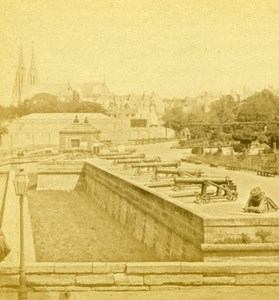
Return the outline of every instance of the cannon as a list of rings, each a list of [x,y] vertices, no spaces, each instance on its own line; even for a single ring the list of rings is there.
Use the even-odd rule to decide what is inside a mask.
[[[238,193],[236,192],[237,188],[236,186],[229,177],[219,177],[197,178],[190,177],[188,178],[180,178],[174,177],[174,186],[173,190],[182,190],[190,186],[195,185],[199,185],[201,189],[200,193],[196,193],[196,198],[194,202],[199,204],[204,203],[208,203],[212,200],[221,200],[236,201]],[[208,187],[215,187],[215,193],[208,192]]]
[[[161,158],[159,157],[154,157],[152,158],[128,158],[116,160],[113,161],[113,165],[119,165],[119,164],[123,165],[123,169],[127,169],[129,165],[133,164],[134,163],[143,163],[156,162],[160,162],[161,160]]]
[[[158,181],[160,178],[159,174],[164,174],[167,176],[171,175],[173,176],[177,175],[176,176],[182,177],[184,176],[193,177],[201,177],[203,173],[201,170],[194,170],[180,169],[166,168],[162,168],[158,167],[160,168],[155,168],[155,171],[151,178],[151,181]]]
[[[132,154],[134,155],[129,154],[126,154],[122,155],[116,155],[104,156],[102,157],[103,159],[112,160],[129,159],[133,159],[144,158],[145,156],[145,154]]]
[[[98,157],[103,158],[115,156],[126,155],[131,155],[131,152],[125,151],[127,152],[119,152],[115,151],[117,152],[112,152],[104,154],[99,154]]]
[[[264,192],[258,187],[254,187],[250,192],[250,196],[247,202],[245,207],[242,209],[246,212],[260,213],[264,213],[276,211],[278,210],[278,206],[268,197],[266,197]]]
[[[143,169],[145,169],[148,171],[152,170],[152,172],[155,168],[162,167],[173,167],[177,168],[181,163],[179,159],[179,161],[175,160],[177,161],[161,162],[156,162],[142,163],[132,164],[132,168],[134,168],[136,169],[135,172],[136,175],[140,175],[141,174]]]

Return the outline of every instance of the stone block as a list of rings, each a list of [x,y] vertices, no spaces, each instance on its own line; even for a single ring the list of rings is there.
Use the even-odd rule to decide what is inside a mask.
[[[26,265],[25,270],[27,274],[36,273],[53,273],[54,271],[54,263],[42,262],[35,262],[33,263],[28,263],[28,265]]]
[[[168,284],[175,285],[202,285],[203,281],[202,275],[188,274],[187,275],[183,274],[170,274],[168,275],[144,275],[144,283],[147,285],[170,285]]]
[[[236,285],[279,285],[279,274],[237,274],[236,277]]]
[[[75,283],[75,275],[71,275],[51,274],[49,275],[31,275],[27,276],[27,284],[31,286],[63,286],[74,285]]]
[[[70,262],[64,263],[55,263],[54,268],[55,273],[91,273],[92,271],[92,263],[74,263]]]
[[[93,275],[77,275],[76,278],[76,283],[77,285],[92,286],[112,285],[114,284],[114,279],[113,274],[96,275],[91,274]]]
[[[92,272],[95,273],[100,273],[98,274],[105,273],[109,273],[111,272],[107,263],[102,263],[103,262],[99,263],[93,263],[92,266],[93,266],[92,268]]]
[[[205,276],[207,277],[203,277],[203,284],[206,285],[235,285],[236,280],[234,276]]]
[[[19,275],[0,275],[0,286],[18,286],[19,284]]]
[[[141,263],[127,263],[127,274],[152,274],[152,273],[156,274],[161,273],[180,273],[181,265],[180,267],[180,262],[143,262]]]
[[[133,285],[143,285],[143,276],[133,275],[129,275],[122,273],[116,273],[118,274],[114,274],[115,283],[117,286],[126,285],[126,286]]]
[[[109,268],[110,272],[115,273],[124,273],[126,269],[126,263],[117,262],[113,262],[111,263],[107,263],[107,267]],[[94,272],[94,267],[93,269],[93,274]]]
[[[19,266],[9,265],[5,265],[1,264],[0,272],[0,276],[2,274],[18,274],[19,272]]]

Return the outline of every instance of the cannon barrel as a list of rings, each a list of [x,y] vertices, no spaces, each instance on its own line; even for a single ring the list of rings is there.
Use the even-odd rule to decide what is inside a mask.
[[[202,173],[204,173],[200,170],[193,170],[181,169],[163,168],[156,168],[155,173],[156,174],[171,174],[180,176],[187,175],[187,174],[201,176]]]
[[[168,162],[165,162],[143,163],[132,164],[132,168],[139,168],[158,167],[178,167],[180,165],[180,161],[172,161]]]
[[[185,178],[174,178],[175,184],[203,184],[206,182],[211,182],[217,184],[227,184],[232,181],[231,180],[229,177],[215,177],[199,178],[195,178],[189,177],[191,178],[187,178],[183,177]]]
[[[102,158],[105,157],[118,156],[122,155],[120,156],[127,155],[131,155],[131,152],[112,152],[114,153],[101,154],[97,155]]]
[[[145,154],[137,154],[133,155],[129,154],[130,155],[119,155],[111,156],[107,156],[101,157],[108,160],[124,159],[131,159],[144,158],[145,156]]]
[[[116,160],[116,164],[137,163],[141,163],[141,162],[145,163],[152,162],[158,162],[160,161],[160,157],[155,157],[153,158],[133,158],[122,159]]]

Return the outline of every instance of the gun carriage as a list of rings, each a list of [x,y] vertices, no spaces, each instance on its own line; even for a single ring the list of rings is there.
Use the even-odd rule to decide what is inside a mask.
[[[174,185],[173,190],[180,191],[188,188],[194,185],[200,185],[200,192],[195,193],[196,198],[195,202],[199,204],[204,203],[208,203],[212,200],[222,200],[235,201],[237,198],[237,188],[236,186],[229,177],[218,177],[196,178],[185,178],[174,177]],[[212,186],[216,189],[212,194]],[[210,186],[211,190],[209,191]]]

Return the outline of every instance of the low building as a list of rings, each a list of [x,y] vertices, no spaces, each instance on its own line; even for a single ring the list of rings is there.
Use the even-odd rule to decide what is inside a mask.
[[[100,135],[101,131],[90,124],[86,117],[83,122],[79,120],[77,116],[76,116],[73,122],[63,129],[59,131],[59,151],[78,151],[83,150],[92,151],[94,146],[100,142]]]

